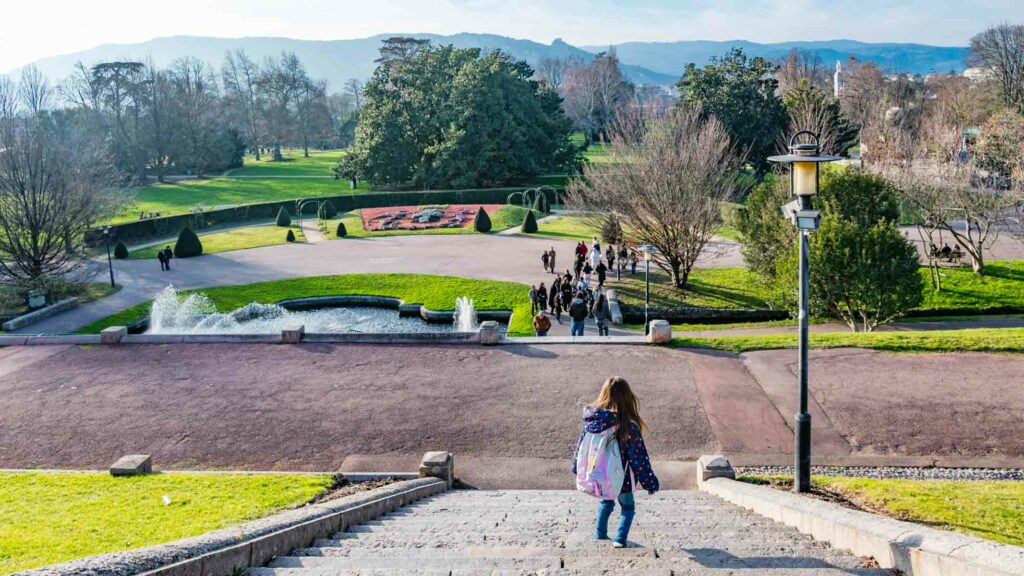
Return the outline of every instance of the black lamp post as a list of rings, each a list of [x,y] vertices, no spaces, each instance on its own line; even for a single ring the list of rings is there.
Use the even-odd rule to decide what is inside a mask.
[[[649,316],[650,294],[650,264],[653,254],[657,252],[657,249],[653,246],[649,244],[645,244],[638,248],[644,254],[645,268],[645,280],[646,284],[645,301],[645,334],[649,334]]]
[[[791,166],[791,191],[798,199],[783,207],[783,212],[798,229],[800,251],[799,260],[800,285],[799,292],[799,407],[795,419],[795,467],[794,492],[808,492],[810,487],[811,447],[811,416],[808,411],[808,334],[809,250],[809,233],[819,228],[820,212],[812,209],[812,199],[819,189],[819,164],[839,160],[836,156],[820,155],[818,135],[808,131],[800,131],[790,139],[790,154],[768,157],[769,161]],[[814,142],[806,144],[796,144],[797,138],[804,135],[810,136]]]
[[[112,265],[112,261],[110,248],[111,232],[111,227],[107,225],[104,229],[103,234],[105,240],[107,256],[108,256],[108,266],[110,278],[111,288],[115,287],[114,273]]]

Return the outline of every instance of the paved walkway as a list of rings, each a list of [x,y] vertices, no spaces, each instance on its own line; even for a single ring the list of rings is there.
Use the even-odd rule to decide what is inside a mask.
[[[568,466],[583,406],[593,400],[606,376],[622,374],[634,385],[649,430],[645,440],[668,489],[692,486],[682,462],[707,453],[725,452],[736,464],[790,464],[796,395],[795,350],[769,351],[741,355],[643,346],[519,345],[500,346],[180,344],[58,348],[50,353],[19,357],[17,369],[0,374],[0,468],[37,467],[104,468],[125,453],[148,453],[163,468],[385,471],[414,469],[423,452],[444,448],[460,455],[460,476],[477,487],[572,489]],[[981,353],[899,354],[842,349],[811,351],[811,390],[816,464],[1024,467],[1024,387],[1024,357]]]
[[[864,567],[864,560],[816,541],[794,529],[776,523],[703,492],[664,491],[653,496],[637,493],[636,513],[627,549],[613,549],[610,542],[593,540],[595,499],[570,491],[457,491],[431,497],[401,508],[374,521],[348,527],[343,532],[271,561],[268,568],[249,568],[249,576],[322,576],[326,574],[394,574],[447,576],[481,574],[570,576],[600,574],[659,576],[749,574],[789,576],[836,575],[884,576],[891,571]],[[618,518],[617,512],[612,519],[612,534]]]

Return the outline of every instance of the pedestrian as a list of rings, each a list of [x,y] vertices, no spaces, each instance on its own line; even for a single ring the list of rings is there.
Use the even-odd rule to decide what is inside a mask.
[[[560,296],[561,286],[561,275],[555,277],[556,278],[552,284],[549,292],[548,303],[550,308],[553,313],[555,309],[555,303],[559,300]]]
[[[597,237],[593,237],[592,246],[592,252],[596,252],[599,258],[601,253],[600,244]]]
[[[561,306],[564,311],[568,312],[573,298],[573,292],[571,280],[568,277],[562,286],[561,299]]]
[[[581,256],[578,253],[575,265],[575,277],[578,281],[582,275],[582,271],[584,267],[584,263],[585,257]]]
[[[607,298],[603,290],[598,290],[597,300],[594,306],[594,314],[596,321],[599,336],[608,336],[609,332],[608,323],[611,319],[610,306]]]
[[[549,252],[549,265],[551,273],[556,273],[556,254],[555,249],[551,246]]]
[[[628,258],[629,252],[625,244],[620,245],[619,254],[620,270],[625,268]]]
[[[536,336],[541,337],[547,336],[547,334],[551,327],[551,321],[545,313],[539,312],[533,317],[533,324]]]
[[[618,527],[612,540],[614,549],[628,547],[628,535],[635,513],[633,477],[651,496],[660,489],[660,483],[651,466],[650,460],[643,438],[646,426],[637,409],[638,402],[626,380],[620,377],[609,377],[602,387],[597,399],[583,410],[583,425],[573,462],[573,470],[579,490],[602,498],[598,505],[595,532],[595,540],[608,540],[608,523],[617,499],[621,509]],[[602,474],[602,479],[593,474],[596,470],[591,459],[600,456],[591,450],[601,440],[611,440],[612,435],[616,442],[606,449],[613,455],[612,447],[618,447],[619,462],[611,462],[611,474]],[[610,472],[606,468],[600,472]]]
[[[597,264],[601,261],[601,254],[600,250],[595,249],[590,252],[590,258],[589,258],[592,268],[596,268]]]
[[[532,285],[529,292],[529,297],[531,305],[531,316],[537,314],[537,290],[535,285]]]
[[[631,275],[636,275],[636,269],[638,261],[636,253],[631,253],[630,258]]]
[[[159,260],[161,271],[166,271],[168,268],[165,254],[163,250],[158,250],[157,255],[157,259]]]
[[[549,271],[549,262],[550,256],[548,252],[544,251],[541,258],[542,260],[544,271],[547,272]]]
[[[548,292],[546,288],[544,283],[542,282],[537,289],[537,293],[538,307],[541,312],[546,312],[548,305]]]
[[[571,318],[571,336],[584,336],[584,324],[588,314],[587,306],[584,299],[584,294],[578,291],[574,299],[573,299],[569,308],[569,314]]]
[[[587,279],[589,284],[590,275],[593,273],[594,269],[588,260],[584,265],[582,269],[583,277]]]
[[[608,270],[615,270],[614,266],[615,264],[616,252],[610,244],[606,252],[607,266]]]
[[[564,284],[570,284],[572,283],[573,275],[572,271],[567,269],[564,276],[564,281],[563,279]]]
[[[601,287],[605,284],[608,267],[605,266],[604,262],[599,262],[595,269],[598,279],[598,286]]]
[[[166,269],[169,271],[171,268],[171,261],[174,257],[172,250],[170,246],[166,246],[164,250],[165,259],[166,263]]]
[[[588,250],[585,242],[581,240],[577,246],[576,251],[577,255],[585,258]]]

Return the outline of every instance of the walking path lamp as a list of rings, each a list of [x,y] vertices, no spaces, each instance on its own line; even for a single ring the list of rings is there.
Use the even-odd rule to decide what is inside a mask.
[[[115,287],[114,273],[113,271],[110,247],[110,243],[112,235],[110,226],[106,226],[103,231],[103,236],[105,241],[108,260],[108,265],[111,287]]]
[[[797,199],[783,207],[783,212],[798,229],[799,243],[799,272],[800,276],[799,295],[799,410],[795,417],[796,424],[795,437],[795,469],[794,492],[807,492],[810,488],[811,416],[808,411],[808,345],[809,233],[817,229],[820,221],[820,212],[812,209],[812,198],[819,190],[819,164],[836,161],[839,157],[819,154],[818,135],[808,131],[800,131],[790,139],[790,154],[768,157],[771,162],[790,165],[791,192]],[[796,144],[796,140],[803,135],[811,136],[814,143]]]
[[[657,252],[657,249],[648,243],[639,247],[639,249],[643,254],[646,269],[645,274],[646,287],[645,300],[645,334],[649,334],[649,316],[650,294],[650,265],[653,254]]]

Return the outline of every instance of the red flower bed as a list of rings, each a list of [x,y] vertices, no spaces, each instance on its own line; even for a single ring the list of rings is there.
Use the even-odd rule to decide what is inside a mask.
[[[463,228],[471,225],[475,215],[481,206],[491,216],[505,205],[498,204],[458,204],[443,206],[408,206],[377,208],[367,208],[360,211],[364,229],[368,231],[397,230],[416,230],[442,228]]]

